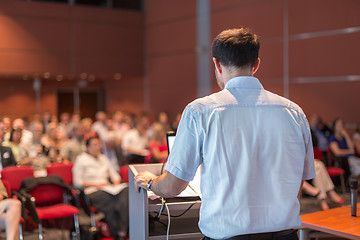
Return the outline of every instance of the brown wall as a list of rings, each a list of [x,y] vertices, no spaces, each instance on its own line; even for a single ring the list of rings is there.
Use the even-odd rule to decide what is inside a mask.
[[[0,115],[7,114],[22,116],[36,113],[35,93],[32,88],[32,82],[35,75],[43,81],[41,93],[41,111],[48,109],[56,114],[56,90],[64,88],[76,88],[81,73],[86,73],[85,79],[95,78],[95,88],[101,88],[105,91],[107,100],[106,109],[123,108],[127,109],[129,104],[122,105],[126,102],[131,101],[135,103],[132,107],[135,112],[143,109],[143,48],[144,44],[143,13],[134,11],[116,10],[79,6],[69,6],[65,4],[40,2],[28,2],[15,0],[1,0],[0,5],[0,28],[1,32],[0,45],[0,80],[4,86],[0,90],[0,96],[4,99],[0,104]],[[114,73],[120,73],[122,77],[119,81],[114,80]],[[136,94],[129,94],[128,89],[133,90],[135,82],[137,90]],[[61,74],[63,81],[59,82],[55,78]],[[50,79],[43,78],[46,72],[50,73]],[[88,86],[91,87],[94,83],[89,82]],[[129,88],[123,87],[129,83]]]
[[[359,12],[360,2],[351,0],[337,1],[320,0],[288,1],[281,0],[265,1],[211,0],[211,30],[212,40],[221,30],[243,26],[250,28],[261,36],[261,66],[256,76],[260,78],[264,87],[281,95],[284,95],[284,32],[285,10],[288,14],[289,47],[288,51],[289,61],[289,98],[298,103],[309,117],[316,112],[328,122],[338,116],[343,117],[346,122],[353,123],[360,121],[360,101],[356,101],[360,87],[360,72],[358,56],[360,55],[360,16]],[[151,99],[151,107],[156,110],[164,109],[175,112],[180,110],[192,99],[196,97],[196,56],[195,52],[196,42],[196,1],[184,1],[173,3],[165,0],[147,1],[146,27],[148,67],[147,77],[153,88],[149,88]],[[354,33],[344,33],[344,29],[355,27]],[[214,77],[212,78],[213,91],[218,91]],[[349,75],[355,75],[356,81],[347,81]],[[169,99],[168,95],[173,102],[165,101],[161,98]]]
[[[155,114],[164,111],[168,112],[171,118],[175,117],[177,112],[181,112],[188,102],[196,98],[196,79],[197,75],[196,64],[196,54],[195,50],[196,44],[196,1],[191,0],[177,1],[170,1],[156,0],[154,1],[146,1],[145,21],[146,37],[146,69],[145,82],[149,88],[146,89],[147,103],[148,108]]]

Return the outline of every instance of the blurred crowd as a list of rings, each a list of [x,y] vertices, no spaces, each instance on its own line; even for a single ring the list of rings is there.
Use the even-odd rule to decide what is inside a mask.
[[[94,120],[90,118],[83,118],[78,114],[61,113],[59,119],[46,110],[41,116],[35,115],[31,121],[27,119],[21,118],[12,119],[6,116],[2,117],[0,123],[1,159],[2,159],[0,168],[17,165],[31,165],[34,169],[36,176],[42,176],[46,175],[45,165],[55,162],[65,162],[63,163],[75,162],[76,158],[86,150],[85,143],[86,139],[95,136],[99,137],[101,144],[102,152],[110,161],[112,166],[117,170],[123,165],[135,163],[160,163],[165,161],[168,153],[166,139],[166,133],[169,131],[176,131],[181,115],[179,114],[173,122],[169,122],[168,115],[164,112],[159,113],[156,119],[152,120],[147,114],[143,114],[135,115],[120,111],[116,112],[110,116],[106,113],[101,111],[97,112]]]

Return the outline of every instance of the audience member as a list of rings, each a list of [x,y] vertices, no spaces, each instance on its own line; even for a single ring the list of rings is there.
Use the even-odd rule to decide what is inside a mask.
[[[48,158],[49,153],[49,149],[48,149],[41,143],[43,128],[42,122],[33,122],[30,128],[33,134],[32,142],[28,143],[20,143],[19,156],[19,165],[30,165],[33,167],[35,176],[46,176],[46,165],[50,163],[49,156]]]
[[[51,162],[59,162],[61,161],[60,156],[60,150],[63,144],[64,143],[60,140],[60,136],[57,125],[53,123],[50,123],[47,128],[46,133],[46,134],[42,136],[41,140],[41,144],[46,148],[48,152],[48,156]]]
[[[337,204],[341,204],[344,203],[344,199],[339,196],[334,189],[335,188],[333,183],[328,173],[324,164],[321,160],[315,158],[314,162],[316,175],[314,179],[312,179],[312,183],[314,187],[309,183],[305,180],[303,187],[304,192],[318,199],[322,210],[328,210],[329,206],[326,200],[328,196],[330,200],[331,201]]]
[[[351,139],[349,135],[345,129],[343,121],[341,118],[336,118],[333,123],[333,130],[334,134],[329,138],[329,146],[331,151],[334,156],[338,158],[341,165],[340,167],[345,170],[346,179],[356,177],[360,175],[360,159],[354,156],[354,147]]]
[[[122,141],[122,146],[123,152],[127,159],[127,162],[131,164],[136,163],[144,163],[145,159],[149,152],[147,148],[148,148],[148,135],[147,131],[149,127],[149,119],[145,116],[141,116],[138,120],[135,127],[127,132]]]
[[[32,136],[32,132],[26,129],[25,128],[24,122],[22,118],[18,118],[14,120],[12,125],[12,129],[20,129],[22,132],[21,142],[24,143],[26,143],[31,142]],[[9,135],[10,137],[10,132]]]
[[[316,138],[317,142],[317,147],[321,150],[325,157],[329,144],[328,140],[331,135],[331,132],[329,128],[324,124],[322,120],[318,115],[315,114],[311,117],[310,122],[310,126],[314,137]]]
[[[43,113],[42,112],[41,121],[43,125],[43,132],[45,135],[45,133],[47,126],[51,121],[51,115],[50,111],[45,111]]]
[[[95,208],[105,214],[105,218],[111,230],[113,236],[117,239],[124,239],[128,230],[128,220],[129,216],[128,203],[128,188],[122,189],[120,184],[121,178],[117,171],[112,167],[107,157],[101,153],[101,144],[99,138],[95,137],[91,137],[86,140],[86,152],[82,153],[77,159],[72,170],[73,172],[73,179],[74,185],[85,189],[85,193],[89,194],[90,201]],[[109,186],[113,186],[116,185],[120,186],[116,192],[112,192],[107,190]]]
[[[151,139],[149,143],[149,149],[151,153],[151,157],[150,162],[153,163],[163,163],[166,159],[168,156],[168,151],[166,139],[166,132],[165,127],[163,124],[159,123],[154,123],[152,126],[152,135]]]
[[[125,165],[127,164],[125,159],[123,159],[121,146],[117,146],[116,143],[116,139],[115,132],[111,131],[109,131],[107,140],[104,142],[103,143],[103,148],[102,146],[103,153],[109,160],[113,168],[117,171],[119,171],[120,167],[120,166]]]
[[[108,136],[108,129],[106,124],[107,116],[103,111],[100,111],[96,113],[96,120],[93,124],[92,126],[92,130],[97,133],[100,139],[101,140],[105,142]]]
[[[18,128],[16,129],[12,129],[10,133],[10,136],[8,140],[3,142],[2,145],[8,147],[10,147],[12,152],[14,156],[16,161],[19,161],[19,153],[20,145],[22,137],[22,130]]]
[[[92,122],[91,118],[83,118],[80,122],[83,128],[84,132],[84,136],[91,136],[95,134],[95,133],[92,129]]]
[[[158,114],[157,121],[155,122],[162,124],[164,128],[164,129],[166,132],[171,130],[171,126],[168,120],[168,116],[166,112],[161,112]]]
[[[1,180],[0,182],[0,229],[5,229],[6,233],[6,239],[9,240],[18,240],[19,238],[19,227],[21,212],[21,204],[19,200],[11,198],[8,198],[8,197],[6,189],[3,184]]]
[[[2,119],[2,120],[4,131],[3,141],[8,140],[10,132],[12,128],[11,119],[10,117],[4,116]]]
[[[64,143],[64,144],[60,151],[60,155],[62,159],[62,161],[66,163],[70,162],[74,163],[77,157],[83,152],[85,148],[84,143],[84,129],[82,125],[78,123],[79,124],[72,124],[72,127],[70,135],[71,136],[71,140]]]
[[[120,111],[116,111],[113,117],[113,131],[115,132],[116,138],[116,145],[120,145],[121,147],[122,141],[122,140],[125,135],[132,127],[131,118],[129,115],[130,114],[126,114]]]
[[[66,112],[60,114],[60,120],[59,124],[55,125],[57,126],[57,130],[58,138],[63,139],[69,138],[68,137],[68,135],[67,135],[70,130],[69,131],[70,123],[70,114]]]

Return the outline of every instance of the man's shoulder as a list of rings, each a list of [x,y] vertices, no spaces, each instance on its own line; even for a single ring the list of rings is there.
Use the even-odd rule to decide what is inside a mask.
[[[222,95],[223,95],[225,90],[221,90],[221,91],[196,99],[191,102],[187,105],[186,109],[190,109],[195,112],[201,112],[208,111],[220,105],[221,104],[220,100]]]
[[[302,113],[303,112],[300,106],[294,102],[286,98],[275,93],[271,92],[267,90],[264,90],[263,95],[263,101],[267,104],[278,106],[280,106],[288,108]]]

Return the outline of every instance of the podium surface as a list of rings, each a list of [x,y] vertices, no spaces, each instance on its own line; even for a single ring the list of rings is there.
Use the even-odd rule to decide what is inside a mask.
[[[141,189],[138,193],[134,184],[134,176],[143,171],[148,171],[156,175],[161,175],[162,164],[136,164],[134,165],[129,165],[129,224],[130,240],[155,240],[166,239],[168,219],[167,212],[165,206],[160,217],[159,221],[154,221],[153,217],[158,215],[162,204],[160,199],[152,200],[148,198],[148,191]],[[198,197],[177,197],[165,199],[171,216],[170,219],[170,224],[169,239],[178,239],[199,240],[203,236],[198,228],[199,212],[201,203]],[[182,215],[178,217],[177,215]]]

